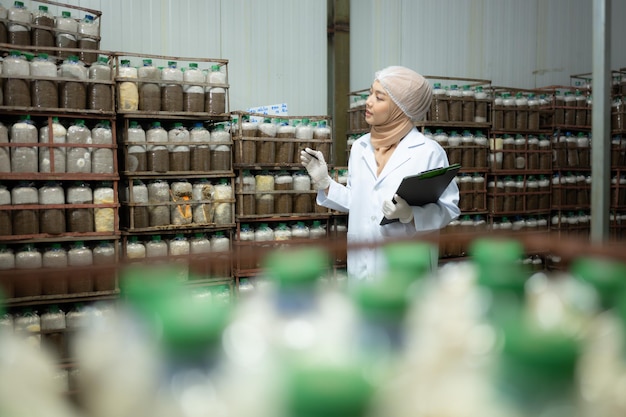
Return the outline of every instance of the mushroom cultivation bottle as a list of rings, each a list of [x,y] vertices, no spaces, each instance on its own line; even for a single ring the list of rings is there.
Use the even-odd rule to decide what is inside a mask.
[[[168,132],[161,126],[160,122],[154,122],[150,128],[146,133],[147,151],[147,170],[155,172],[166,172],[170,170],[169,165],[169,154],[167,146],[168,138]]]
[[[12,227],[12,210],[0,210],[0,236],[9,236],[13,234]],[[7,205],[5,206],[11,205],[11,193],[4,184],[0,184],[0,206]]]
[[[167,81],[182,82],[183,80],[183,73],[181,69],[177,67],[177,63],[174,61],[168,61],[167,67],[162,69],[161,78],[163,82],[164,82],[161,89],[161,110],[168,112],[183,112],[183,88],[182,84],[176,83],[167,83]]]
[[[0,121],[0,172],[11,172],[11,165],[10,148],[7,146],[2,146],[2,144],[9,144],[9,136],[7,127]]]
[[[169,171],[189,171],[190,167],[190,147],[189,149],[190,135],[189,130],[184,127],[182,123],[176,122],[168,132],[169,164]]]
[[[48,7],[44,5],[39,5],[38,10],[33,13],[33,17],[32,24],[40,27],[31,29],[31,41],[33,46],[50,47],[55,46],[55,37],[53,29],[55,24],[54,16],[49,12]]]
[[[112,86],[108,84],[94,82],[89,84],[87,99],[88,109],[92,110],[113,111]],[[106,56],[101,56],[89,67],[89,80],[98,81],[112,81],[112,72]]]
[[[28,115],[22,117],[20,121],[12,125],[9,131],[9,139],[11,143],[20,144],[25,144],[11,148],[11,168],[13,173],[33,173],[38,172],[38,148],[35,146],[27,146],[30,144],[37,144],[38,138],[37,129]]]
[[[139,103],[139,93],[137,83],[133,80],[138,78],[138,72],[137,68],[132,67],[129,60],[121,60],[121,64],[118,70],[118,77],[127,79],[119,83],[118,98],[118,106],[120,111],[137,111]]]
[[[39,233],[39,217],[37,209],[27,208],[28,209],[13,210],[13,223],[12,225],[13,235],[30,235]],[[11,200],[13,205],[35,205],[39,204],[38,191],[36,187],[31,183],[23,181],[11,189]]]
[[[230,133],[225,130],[223,124],[217,124],[211,134],[211,144],[210,148],[211,154],[211,163],[210,161],[211,170],[218,171],[231,171],[231,140]]]
[[[0,5],[0,19],[2,19],[2,21],[0,21],[0,43],[8,43],[8,39],[7,24],[6,22],[8,18],[8,11],[4,6]]]
[[[62,11],[62,15],[56,19],[56,27],[57,31],[56,40],[56,47],[61,48],[78,48],[78,43],[77,37],[78,31],[78,22],[71,16],[71,12],[67,11]],[[58,54],[60,58],[65,58],[75,54],[75,52],[63,51],[59,51]]]
[[[83,119],[78,119],[67,129],[67,144],[74,144],[82,146],[70,147],[67,150],[67,159],[66,168],[68,173],[91,173],[91,148],[83,145],[90,145],[92,141],[90,129],[86,127]]]
[[[15,1],[12,7],[8,11],[8,40],[10,44],[27,46],[31,45],[31,37],[29,25],[32,23],[32,14],[24,5],[23,1]]]
[[[113,233],[115,230],[115,208],[111,207],[96,207],[94,210],[94,223],[95,231],[100,233],[107,232]],[[97,184],[94,190],[93,197],[94,204],[101,205],[113,205],[115,202],[115,193],[111,182],[105,182],[107,181]]]
[[[3,81],[3,97],[4,105],[11,106],[27,107],[31,106],[31,97],[29,84],[28,80],[18,77],[28,77],[30,74],[30,67],[29,63],[20,51],[11,51],[9,56],[5,57],[2,63],[2,75],[6,77]]]
[[[77,56],[71,55],[61,64],[59,73],[62,78],[71,79],[77,81],[61,81],[59,84],[59,108],[82,110],[87,108],[87,90],[88,70],[82,62],[78,60]]]
[[[59,208],[42,208],[39,212],[40,233],[58,235],[66,232],[66,222],[65,209],[61,207]],[[45,183],[38,191],[38,195],[39,203],[43,205],[65,205],[65,192],[61,184],[57,182],[50,181]]]
[[[103,174],[110,174],[114,173],[114,157],[112,147],[96,147],[92,153],[92,173]],[[97,124],[92,131],[92,143],[96,145],[113,145],[113,134],[109,120],[104,120]]]
[[[126,201],[132,204],[136,204],[130,209],[131,223],[131,229],[138,229],[150,227],[149,214],[149,207],[146,205],[149,203],[148,188],[140,179],[134,179],[132,185],[132,192],[129,186],[126,190]]]
[[[73,233],[88,233],[94,231],[94,209],[91,207],[71,207],[66,210],[67,220],[67,231]],[[66,203],[70,205],[82,205],[93,204],[93,191],[88,183],[77,181],[66,190]]]
[[[78,46],[81,50],[80,55],[80,60],[87,64],[91,64],[98,59],[97,52],[91,52],[99,49],[99,42],[98,38],[99,34],[99,24],[93,15],[86,14],[82,20],[78,24],[77,33],[78,31]]]
[[[31,83],[31,102],[34,107],[50,109],[59,107],[57,81],[34,78]],[[40,53],[30,64],[30,74],[34,77],[38,77],[57,78],[57,66],[51,59],[50,61],[48,54]]]
[[[148,197],[150,205],[149,208],[149,223],[150,227],[169,225],[170,224],[170,211],[168,203],[170,202],[170,188],[168,182],[161,180],[153,180],[148,185]]]
[[[128,145],[126,159],[126,165],[125,169],[130,172],[142,172],[147,170],[146,133],[137,121],[131,121],[127,133],[127,139]]]
[[[191,143],[190,150],[190,167],[191,171],[196,171],[205,172],[210,170],[211,168],[210,148],[211,136],[210,132],[204,126],[202,122],[196,122],[194,126],[190,131],[190,139]]]
[[[86,269],[93,265],[93,251],[81,241],[78,241],[73,244],[68,252],[68,266],[86,268],[77,271],[76,273],[71,275],[68,281],[68,293],[84,293],[93,291],[93,279],[90,269]]]
[[[153,63],[152,59],[143,59],[143,65],[137,69],[137,73],[139,81],[139,98],[138,109],[142,111],[161,111],[161,88],[158,81],[161,79],[161,71]]]
[[[205,111],[211,114],[222,114],[226,112],[226,89],[220,86],[213,86],[214,84],[221,85],[226,85],[226,74],[221,71],[221,67],[218,65],[213,65],[209,74],[207,80],[210,85],[205,89]]]
[[[259,133],[258,137],[265,138],[257,145],[257,162],[260,164],[273,164],[275,161],[275,147],[276,143],[275,141],[277,130],[277,125],[269,118],[265,118],[262,123],[259,123],[258,127]]]
[[[206,78],[203,72],[198,67],[198,63],[190,63],[189,66],[183,74],[183,79],[185,82],[183,89],[183,111],[188,112],[204,112],[205,106],[204,88],[203,84],[206,82]]]

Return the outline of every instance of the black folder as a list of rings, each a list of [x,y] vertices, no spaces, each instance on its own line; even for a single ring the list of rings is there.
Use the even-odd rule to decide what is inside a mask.
[[[446,167],[442,167],[424,171],[418,174],[405,177],[402,181],[395,194],[403,198],[411,206],[420,206],[431,203],[436,203],[449,184],[457,174],[461,167],[459,163]],[[379,225],[384,225],[398,221],[398,219],[387,219],[384,216]]]

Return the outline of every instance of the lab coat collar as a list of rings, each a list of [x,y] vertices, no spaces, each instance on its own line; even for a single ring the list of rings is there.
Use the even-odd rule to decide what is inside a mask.
[[[380,175],[376,180],[377,184],[381,182],[389,175],[401,166],[412,159],[419,156],[413,149],[424,144],[425,142],[425,137],[417,131],[414,127],[398,144],[396,149],[388,161]],[[377,169],[372,146],[369,140],[367,142],[362,144],[367,147],[367,151],[362,154],[371,174],[375,177]]]

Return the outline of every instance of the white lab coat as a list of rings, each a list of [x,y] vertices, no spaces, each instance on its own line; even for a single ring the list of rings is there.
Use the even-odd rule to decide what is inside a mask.
[[[435,231],[445,226],[453,219],[459,216],[459,189],[453,180],[436,203],[413,207],[414,223],[405,224],[396,222],[382,226],[378,225],[383,217],[382,208],[384,200],[391,200],[401,181],[405,176],[414,175],[423,171],[449,165],[446,153],[438,143],[428,138],[413,128],[399,143],[380,175],[376,175],[377,168],[369,133],[363,136],[352,144],[348,166],[348,179],[346,187],[332,180],[327,196],[323,189],[317,193],[317,204],[343,212],[349,212],[347,237],[348,245],[362,243],[366,244],[383,242],[387,239],[411,237],[423,232]],[[369,249],[348,250],[347,267],[348,278],[352,280],[372,280],[381,276],[385,269],[385,261],[381,250]]]

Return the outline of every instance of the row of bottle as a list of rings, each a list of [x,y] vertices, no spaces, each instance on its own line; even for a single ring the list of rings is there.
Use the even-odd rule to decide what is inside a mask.
[[[532,175],[526,176],[520,175],[516,177],[511,176],[491,178],[487,184],[487,210],[491,213],[505,213],[537,211],[546,211],[551,209],[551,191],[551,182],[549,178],[543,175],[536,177]]]
[[[328,213],[328,209],[316,204],[317,193],[313,190],[310,176],[303,170],[292,173],[283,170],[275,172],[264,170],[253,173],[245,169],[237,180],[238,205],[237,214],[245,216],[261,216],[277,214],[278,215],[318,213]]]
[[[489,141],[482,131],[477,131],[473,133],[469,130],[465,130],[460,134],[455,130],[447,132],[442,129],[437,129],[433,134],[429,129],[425,129],[423,134],[427,137],[434,140],[442,146],[446,152],[450,164],[460,164],[465,169],[486,169],[488,166],[488,159]]]
[[[330,162],[330,153],[332,141],[330,128],[325,120],[311,122],[308,118],[298,119],[264,118],[263,122],[255,122],[245,115],[239,126],[238,119],[233,119],[231,130],[236,141],[235,156],[235,164],[300,164],[300,152],[305,148],[309,147],[322,152],[326,160]]]
[[[71,11],[62,11],[61,16],[54,16],[45,5],[40,5],[36,11],[30,11],[22,1],[15,1],[12,7],[8,10],[0,5],[0,19],[4,19],[0,24],[0,43],[7,43],[18,46],[30,46],[68,48],[77,48],[85,50],[98,50],[100,42],[99,35],[100,31],[99,20],[94,16],[86,13],[82,19],[73,18]],[[80,51],[81,59],[88,63],[95,61],[96,57],[95,53],[84,51]],[[58,51],[59,56],[66,57],[67,51]]]
[[[360,94],[360,95],[352,97],[352,101],[349,102],[349,106],[348,115],[349,115],[348,126],[350,131],[365,130],[369,130],[369,125],[365,119],[365,104],[369,94]]]
[[[39,53],[36,57],[31,54],[13,50],[2,62],[3,89],[0,104],[5,106],[32,107],[47,109],[91,110],[108,111],[113,111],[113,86],[111,82],[111,70],[107,57],[101,56],[88,68],[77,56],[73,55],[67,57],[59,64],[46,53]]]
[[[58,118],[53,118],[52,125],[44,124],[39,130],[27,114],[17,122],[7,127],[0,123],[0,172],[27,173],[71,173],[116,174],[113,133],[109,120],[100,121],[91,129],[85,125],[84,120],[77,119],[67,128],[59,122]],[[18,146],[3,146],[3,144],[14,144]]]
[[[489,123],[490,119],[490,114],[491,99],[482,86],[477,86],[473,88],[469,85],[465,85],[460,88],[456,83],[449,86],[442,87],[441,83],[434,83],[432,91],[433,97],[429,111],[426,116],[426,121],[439,122]]]
[[[196,122],[192,128],[187,128],[181,122],[177,122],[168,130],[162,127],[161,122],[155,120],[146,130],[136,121],[131,121],[127,130],[125,140],[125,170],[129,172],[159,172],[164,173],[170,171],[176,172],[195,171],[203,172],[212,171],[230,171],[232,167],[232,143],[230,134],[225,128],[224,124],[216,124],[210,132],[202,122]]]
[[[482,211],[486,210],[486,194],[485,174],[477,173],[466,173],[468,172],[458,175],[454,179],[460,191],[460,199],[458,205],[461,212]]]
[[[489,155],[489,166],[494,170],[550,171],[552,168],[553,156],[551,140],[544,135],[527,135],[517,134],[514,136],[507,134],[503,135],[494,137],[492,141],[491,151]],[[589,152],[589,141],[587,137],[586,143],[581,138],[581,154],[585,151]],[[583,148],[584,143],[588,146]]]
[[[78,241],[65,245],[60,243],[42,244],[27,244],[14,248],[4,245],[0,245],[0,263],[2,290],[10,298],[30,297],[67,294],[79,294],[97,291],[113,291],[117,287],[115,266],[117,261],[117,255],[115,243],[109,241],[89,242]],[[41,273],[40,269],[45,269],[45,273]]]
[[[133,262],[155,262],[165,265],[175,265],[177,280],[184,281],[211,278],[231,278],[231,240],[228,234],[223,231],[215,231],[209,235],[202,233],[196,233],[190,237],[184,234],[176,234],[170,238],[164,240],[161,235],[157,235],[141,237],[131,235],[125,245],[124,255],[126,260]]]
[[[179,68],[177,61],[168,61],[167,66],[162,68],[155,66],[151,59],[144,59],[142,67],[133,67],[129,59],[123,59],[117,73],[119,85],[118,110],[126,112],[140,111],[189,112],[204,112],[215,115],[221,115],[227,113],[227,80],[226,67],[221,65],[212,65],[210,70],[204,70],[199,68],[197,63],[190,63],[187,68]]]
[[[116,196],[111,182],[101,182],[91,185],[85,182],[79,181],[68,184],[50,181],[38,185],[34,183],[22,181],[13,186],[10,190],[4,185],[0,183],[0,203],[5,209],[0,210],[0,236],[14,236],[43,234],[54,235],[61,235],[65,233],[113,233],[117,230],[116,223],[117,219]],[[81,205],[95,205],[91,207],[85,207]]]
[[[591,133],[581,132],[575,134],[569,131],[556,133],[552,139],[552,145],[554,156],[553,163],[553,167],[562,169],[569,168],[580,168],[587,169],[591,167],[591,145],[592,147]],[[612,149],[612,153],[617,150]]]
[[[128,212],[127,227],[132,230],[151,227],[170,226],[195,226],[212,224],[217,226],[233,224],[233,208],[235,199],[230,179],[222,178],[212,182],[207,179],[196,179],[193,183],[186,179],[166,180],[151,180],[147,184],[137,178],[125,186],[123,204],[128,206]]]

